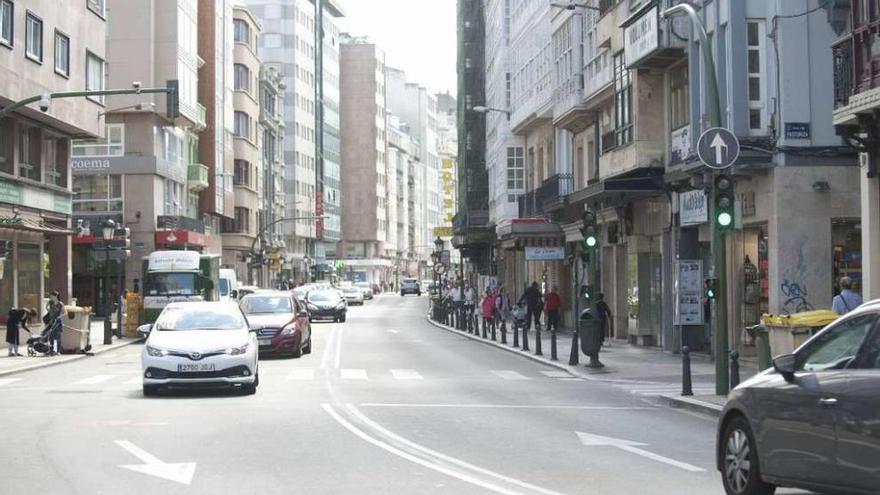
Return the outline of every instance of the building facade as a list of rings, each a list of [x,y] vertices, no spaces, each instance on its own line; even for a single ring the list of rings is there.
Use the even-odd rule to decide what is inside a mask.
[[[210,250],[214,237],[199,216],[198,193],[208,188],[209,170],[199,155],[199,132],[206,127],[206,110],[199,102],[198,71],[202,60],[198,54],[198,1],[178,0],[169,8],[158,9],[156,1],[132,2],[113,0],[106,3],[108,11],[115,12],[105,37],[107,65],[114,67],[105,77],[107,88],[130,88],[135,80],[145,87],[165,87],[168,80],[179,80],[180,116],[173,120],[166,113],[166,96],[141,94],[109,96],[104,99],[100,122],[104,127],[103,138],[75,140],[72,147],[74,215],[81,224],[89,226],[89,233],[74,237],[72,273],[73,291],[82,305],[95,307],[97,315],[106,314],[109,304],[102,296],[116,294],[119,283],[128,288],[139,288],[141,276],[141,258],[158,249],[179,249]],[[103,223],[107,218],[131,230],[131,255],[121,260],[118,253],[101,253],[95,249]],[[156,23],[146,24],[139,20],[154,15]]]
[[[59,290],[66,301],[77,295],[71,287],[72,254],[71,235],[73,169],[71,139],[96,138],[104,134],[102,97],[79,98],[51,99],[45,110],[33,103],[0,116],[0,166],[3,193],[0,203],[0,313],[4,319],[11,307],[43,307],[43,298],[48,291]],[[0,107],[5,108],[17,101],[40,94],[87,89],[98,90],[107,88],[105,38],[107,34],[106,11],[100,6],[84,2],[62,8],[55,1],[28,0],[0,3],[0,68],[4,72],[0,82]]]
[[[283,230],[284,207],[286,200],[284,185],[283,139],[284,135],[282,75],[273,67],[262,64],[260,74],[260,119],[262,187],[262,206],[258,216],[261,235],[257,240],[256,255],[249,260],[251,269],[256,268],[260,275],[256,281],[262,287],[281,287],[284,281],[282,277],[283,256],[286,252]]]
[[[340,88],[340,54],[341,34],[337,20],[345,15],[336,2],[321,1],[324,14],[321,20],[323,34],[321,63],[320,94],[321,108],[320,121],[317,125],[321,133],[321,138],[318,156],[321,175],[320,179],[323,196],[321,207],[315,211],[324,218],[317,221],[321,227],[318,237],[320,241],[316,251],[315,271],[318,277],[325,278],[335,273],[334,263],[330,261],[337,259],[337,244],[341,238],[341,179]]]

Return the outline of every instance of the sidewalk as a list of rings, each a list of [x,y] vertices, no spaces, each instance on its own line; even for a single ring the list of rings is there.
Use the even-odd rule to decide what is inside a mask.
[[[56,365],[88,357],[86,354],[62,354],[54,356],[39,355],[34,357],[28,357],[26,353],[27,345],[23,341],[19,350],[25,357],[8,357],[8,349],[5,344],[0,349],[0,376]],[[91,321],[89,340],[92,347],[90,353],[99,354],[133,344],[143,339],[137,338],[119,338],[113,337],[113,344],[103,345],[103,320],[99,319]]]
[[[578,350],[579,364],[574,366],[569,365],[573,333],[572,329],[561,328],[557,333],[557,361],[551,361],[551,333],[541,330],[542,356],[535,356],[536,345],[534,328],[529,331],[529,352],[512,346],[512,330],[508,328],[508,344],[501,344],[500,330],[496,331],[498,341],[492,342],[490,330],[485,341],[482,337],[482,329],[478,337],[435,322],[427,318],[431,324],[466,337],[516,353],[533,360],[567,371],[580,378],[609,383],[634,395],[655,397],[673,407],[686,408],[717,417],[726,401],[726,397],[714,395],[715,364],[707,355],[691,354],[691,364],[693,396],[682,396],[682,355],[662,351],[658,349],[635,346],[616,340],[602,347],[599,357],[605,368],[595,369],[586,367],[589,358]],[[742,361],[740,375],[742,381],[758,372],[757,367],[753,362]]]

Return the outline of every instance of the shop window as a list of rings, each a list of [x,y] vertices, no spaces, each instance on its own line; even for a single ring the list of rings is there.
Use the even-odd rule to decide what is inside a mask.
[[[75,157],[96,157],[123,156],[125,152],[124,141],[124,124],[109,124],[105,126],[105,137],[96,139],[77,139],[72,141],[72,155]]]
[[[121,212],[123,208],[122,187],[122,177],[118,175],[73,175],[72,187],[74,195],[73,208],[74,212]]]
[[[0,171],[10,175],[14,175],[14,132],[13,120],[9,117],[0,119]]]
[[[44,150],[46,169],[46,183],[61,187],[66,187],[67,183],[69,156],[69,149],[68,140],[60,137],[49,137],[44,142]]]
[[[36,181],[41,181],[42,132],[39,128],[21,125],[19,129],[19,176]]]
[[[18,307],[26,307],[41,308],[42,292],[42,266],[40,254],[40,246],[35,244],[18,243],[18,253],[16,265],[18,273]]]

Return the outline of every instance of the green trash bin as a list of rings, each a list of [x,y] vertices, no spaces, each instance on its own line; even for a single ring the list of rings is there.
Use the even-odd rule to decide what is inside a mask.
[[[768,328],[762,324],[757,324],[746,327],[746,330],[751,337],[755,340],[758,360],[759,369],[764,370],[771,367],[772,363]]]

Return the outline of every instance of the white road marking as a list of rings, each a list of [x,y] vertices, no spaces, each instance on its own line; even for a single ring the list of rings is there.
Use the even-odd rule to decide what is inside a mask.
[[[319,369],[327,369],[332,361],[332,355],[334,347],[334,340],[338,327],[335,323],[328,337],[327,342],[324,348]]]
[[[97,375],[84,379],[78,381],[73,384],[77,385],[93,385],[98,384],[109,381],[115,378],[118,375],[114,375]]]
[[[568,409],[573,410],[649,410],[656,409],[655,407],[641,406],[589,405],[591,406],[569,405],[540,405],[518,404],[463,404],[441,403],[360,403],[360,407],[395,408],[442,408],[485,409],[555,409],[564,410]]]
[[[341,358],[343,335],[344,330],[345,326],[337,323],[337,331],[335,336],[336,338],[334,354],[334,369],[340,369],[341,365]]]
[[[398,330],[394,329],[388,329],[387,332],[392,334],[396,334],[399,333]]]
[[[584,379],[575,377],[564,377],[566,378],[561,378],[558,380],[563,381],[585,381]]]
[[[0,378],[0,386],[8,385],[22,380],[22,378]]]
[[[525,376],[515,371],[511,370],[490,370],[490,373],[500,378],[507,380],[531,380],[531,378]]]
[[[391,373],[395,379],[402,380],[419,380],[423,379],[422,375],[415,370],[409,369],[390,369]]]
[[[367,417],[351,404],[346,404],[347,409],[360,421],[377,432],[396,442],[407,446],[421,453],[475,472],[481,474],[486,475],[522,488],[546,495],[562,495],[557,492],[521,481],[466,462],[430,449],[400,436],[384,428]],[[490,488],[501,493],[522,493],[501,487],[496,489]],[[490,484],[486,481],[478,480],[480,484]]]
[[[686,463],[678,461],[638,448],[640,446],[646,446],[647,444],[633,441],[602,436],[578,431],[579,432],[575,432],[583,445],[588,447],[597,446],[610,446],[659,462],[691,472],[704,472],[705,470],[696,466]]]
[[[192,462],[184,463],[166,463],[126,440],[115,440],[115,443],[143,462],[143,464],[135,465],[120,465],[119,467],[183,484],[190,485],[196,468],[196,463]]]
[[[315,375],[315,370],[311,368],[303,368],[301,369],[295,369],[290,372],[287,376],[287,380],[313,380]]]
[[[366,370],[362,369],[340,369],[340,378],[347,380],[365,380],[368,378]]]
[[[572,378],[573,376],[569,373],[565,371],[549,370],[542,370],[541,373],[547,377],[556,378]]]

